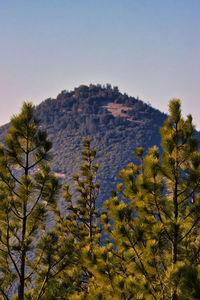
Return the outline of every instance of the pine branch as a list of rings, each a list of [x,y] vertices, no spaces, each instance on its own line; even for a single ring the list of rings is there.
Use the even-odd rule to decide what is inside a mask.
[[[200,183],[200,179],[198,179],[198,181],[194,188],[185,198],[181,200],[178,204],[179,205],[183,203],[187,200],[189,199],[187,198],[190,198],[198,187],[199,187]]]
[[[193,229],[200,219],[200,215],[195,221],[191,227],[189,231],[188,229],[188,231],[183,237],[178,240],[178,242],[180,242],[184,239],[191,233]]]
[[[141,259],[140,256],[137,251],[135,247],[135,243],[134,245],[131,240],[127,231],[125,230],[126,231],[126,235],[132,247],[132,249],[133,249],[140,264],[142,273],[143,273],[150,285],[155,293],[156,293],[156,291],[154,287],[151,282],[151,279],[149,277],[148,272],[147,272]],[[155,296],[152,291],[152,294],[155,300],[156,300],[156,296]]]
[[[20,197],[16,191],[15,193],[14,187],[13,189],[10,185],[5,179],[0,172],[0,177],[1,179],[7,186],[12,193],[14,193],[14,195],[18,197],[19,199]]]
[[[0,286],[0,291],[2,294],[5,300],[9,300],[9,299],[8,295],[4,292],[2,288]]]
[[[14,180],[21,185],[23,184],[18,180],[19,179],[15,176],[14,176],[9,167],[7,163],[7,168],[9,172],[9,173]]]
[[[39,300],[43,295],[45,291],[45,285],[48,280],[48,278],[50,271],[50,266],[47,271],[46,275],[44,279],[40,290],[36,299],[37,300]]]
[[[42,195],[43,189],[44,191],[44,186],[46,182],[47,181],[45,181],[42,186],[39,194],[34,204],[29,212],[29,213],[26,214],[26,217],[29,217],[32,213],[34,209],[38,203]]]
[[[9,223],[8,214],[7,217],[7,225],[8,223],[7,232],[7,244],[8,254],[10,258],[17,273],[20,279],[21,277],[21,275],[18,268],[16,263],[15,262],[15,261],[12,256],[10,249],[9,238],[10,240],[9,233]]]
[[[160,207],[157,201],[156,192],[155,185],[156,181],[155,183],[155,176],[154,179],[154,200],[158,211],[158,215],[159,219],[163,226],[165,232],[168,237],[169,240],[172,241],[172,239],[166,228],[161,215],[160,211]]]

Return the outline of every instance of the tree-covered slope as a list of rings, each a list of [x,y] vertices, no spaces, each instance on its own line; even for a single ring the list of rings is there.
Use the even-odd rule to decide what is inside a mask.
[[[81,164],[81,153],[83,142],[85,138],[90,138],[92,146],[97,148],[97,161],[99,164],[99,181],[101,185],[101,190],[98,201],[99,207],[108,198],[117,181],[119,171],[126,166],[129,162],[134,161],[134,155],[136,147],[141,146],[146,150],[151,146],[160,144],[160,137],[159,128],[163,125],[166,115],[146,104],[142,101],[133,97],[120,93],[117,87],[96,85],[84,86],[83,85],[69,92],[63,91],[54,99],[49,98],[36,107],[36,114],[41,121],[41,126],[47,130],[49,139],[53,142],[53,157],[52,168],[62,180],[66,183],[71,181],[73,174],[77,173]],[[0,127],[0,138],[2,142],[7,131],[8,125]]]

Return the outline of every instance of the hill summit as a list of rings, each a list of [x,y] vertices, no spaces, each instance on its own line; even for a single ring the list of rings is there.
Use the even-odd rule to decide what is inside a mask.
[[[98,205],[101,206],[104,201],[109,198],[111,191],[113,190],[118,179],[118,172],[128,164],[133,161],[136,148],[142,146],[145,151],[150,147],[154,145],[160,146],[160,135],[159,130],[167,116],[158,110],[153,108],[137,98],[131,97],[126,94],[120,93],[118,87],[112,87],[109,83],[106,86],[89,84],[89,86],[82,85],[72,91],[63,90],[55,99],[49,98],[36,107],[36,115],[41,121],[41,126],[47,130],[49,138],[53,143],[53,153],[52,170],[66,183],[70,183],[73,175],[77,173],[81,164],[81,153],[83,142],[85,138],[90,138],[92,147],[97,147],[97,161],[99,165],[98,179],[101,185],[101,191],[99,196]],[[0,139],[3,140],[8,128],[8,124],[0,128]]]

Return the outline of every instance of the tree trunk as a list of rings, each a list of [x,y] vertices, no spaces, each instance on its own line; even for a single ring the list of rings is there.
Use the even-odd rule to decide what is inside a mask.
[[[22,222],[21,241],[20,261],[20,266],[19,271],[20,273],[18,291],[18,296],[20,300],[24,300],[24,295],[25,275],[25,265],[26,255],[25,242],[26,228],[26,224],[27,218],[26,213],[27,199],[24,199],[22,202]],[[28,169],[29,163],[29,147],[28,130],[28,126],[27,129],[26,135],[27,137],[26,142],[26,146],[25,165],[24,172],[25,176],[28,176],[28,172],[29,168]],[[28,196],[28,190],[27,192],[27,198]]]
[[[177,138],[176,145],[176,150],[175,157],[176,161],[175,166],[175,179],[173,196],[174,210],[174,218],[177,223],[178,215],[178,181],[177,177],[178,165],[178,140]],[[172,246],[172,267],[173,269],[177,261],[177,255],[178,237],[178,231],[177,224],[175,224],[174,231],[174,236]],[[171,291],[171,296],[170,300],[177,300],[178,298],[177,294],[176,292],[177,288],[172,288]],[[177,131],[177,123],[176,125],[176,133]]]
[[[19,280],[18,295],[19,299],[22,300],[24,299],[24,289],[25,271],[25,264],[26,252],[24,248],[24,241],[26,229],[26,215],[22,220],[22,249],[20,255],[20,270],[19,268],[20,276]],[[25,207],[24,206],[24,211],[26,211]]]
[[[178,296],[177,296],[176,292],[172,292],[172,294],[170,300],[178,300]]]

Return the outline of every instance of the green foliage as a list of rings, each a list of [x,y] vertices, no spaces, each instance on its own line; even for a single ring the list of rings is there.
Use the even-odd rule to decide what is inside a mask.
[[[81,139],[75,130],[82,130],[83,137],[94,135],[92,143],[100,143],[100,155],[91,145],[90,139],[85,139],[82,152],[82,163],[79,173],[73,176],[73,182],[75,189],[66,184],[62,203],[57,202],[57,196],[60,186],[56,177],[52,174],[48,163],[52,156],[51,150],[52,144],[47,139],[47,134],[43,131],[34,115],[34,107],[29,103],[25,103],[20,114],[12,118],[8,136],[5,139],[5,144],[0,147],[0,299],[8,299],[15,294],[14,299],[73,299],[153,299],[200,299],[199,289],[200,279],[199,265],[200,259],[199,237],[200,225],[200,154],[191,115],[185,121],[181,114],[180,100],[174,99],[170,102],[169,109],[170,114],[160,131],[162,136],[161,151],[156,145],[147,149],[149,139],[144,143],[145,147],[137,147],[140,139],[140,135],[152,125],[148,132],[151,136],[155,127],[144,117],[156,112],[138,100],[120,94],[117,88],[90,85],[80,87],[72,92],[63,91],[56,100],[48,100],[41,105],[51,107],[52,101],[55,105],[42,124],[48,124],[51,137],[57,132],[56,147],[63,143],[66,131],[69,143],[59,148],[54,162],[61,161],[62,165],[67,161],[65,150],[71,150],[69,168],[74,169],[79,163],[76,150],[80,148]],[[110,180],[117,183],[115,191],[111,193],[111,198],[104,203],[104,210],[99,210],[97,199],[106,194]],[[122,116],[112,116],[106,107],[109,102],[123,106]],[[125,161],[129,164],[119,172],[120,183],[112,177]],[[56,225],[46,232],[46,226],[49,216]],[[137,127],[134,118],[140,120],[142,115],[144,121],[142,127]],[[136,164],[131,162],[130,153],[136,151]],[[134,144],[130,141],[137,133],[138,140]],[[57,171],[66,171],[66,166],[61,170],[58,162]],[[100,192],[99,177],[104,194]],[[103,157],[103,147],[108,153]],[[59,158],[58,154],[64,156],[63,160]],[[126,161],[122,156],[127,155]],[[141,109],[135,111],[136,106]]]
[[[148,148],[154,145],[160,146],[159,127],[163,125],[166,115],[154,109],[138,99],[120,93],[117,88],[113,88],[109,85],[105,86],[97,85],[91,85],[87,86],[81,86],[69,92],[65,90],[59,94],[56,99],[48,99],[40,104],[36,109],[37,116],[41,121],[42,127],[46,130],[53,143],[53,149],[54,157],[52,163],[52,169],[56,172],[67,178],[63,180],[63,184],[66,179],[73,188],[73,183],[72,174],[76,174],[81,164],[81,152],[83,141],[88,138],[91,140],[91,144],[98,149],[96,160],[99,165],[98,176],[98,180],[104,188],[100,190],[97,207],[102,208],[104,201],[109,198],[110,194],[115,188],[115,184],[119,171],[132,161],[137,162],[133,155],[137,147],[142,146],[145,154]],[[115,116],[109,111],[107,107],[110,103],[116,105],[122,105],[122,115]]]
[[[180,100],[173,99],[170,103],[170,114],[161,130],[163,151],[161,156],[157,147],[150,148],[146,157],[142,157],[142,148],[137,149],[136,154],[142,163],[139,167],[131,164],[119,173],[125,185],[119,185],[110,200],[105,202],[106,215],[103,219],[105,224],[106,232],[108,223],[113,224],[109,228],[110,238],[113,243],[113,254],[114,260],[112,265],[116,266],[118,261],[118,269],[113,268],[115,279],[112,286],[114,292],[120,296],[118,281],[123,288],[121,298],[130,299],[199,299],[199,242],[200,220],[199,216],[200,182],[200,154],[198,150],[198,143],[194,135],[194,129],[191,116],[184,120],[181,115],[180,108]]]
[[[71,194],[69,192],[69,188],[67,184],[65,187],[65,200],[69,203],[67,208],[70,213],[67,217],[67,220],[72,222],[71,223],[70,229],[74,235],[74,236],[80,243],[83,238],[83,246],[88,244],[92,247],[94,242],[98,242],[99,238],[98,232],[99,234],[98,222],[99,214],[96,209],[96,200],[98,196],[100,187],[98,183],[96,182],[97,178],[98,165],[93,163],[96,155],[96,149],[90,149],[90,140],[88,139],[84,141],[84,149],[82,152],[82,159],[84,163],[80,168],[81,174],[74,175],[74,181],[77,187],[76,190],[79,196],[77,201],[73,204],[73,199]]]
[[[8,136],[5,139],[5,146],[1,145],[0,150],[0,221],[1,227],[0,250],[0,263],[1,267],[0,278],[0,292],[3,298],[7,299],[8,295],[18,289],[18,299],[24,299],[26,291],[30,290],[34,284],[34,281],[36,269],[30,270],[33,259],[35,255],[35,251],[39,244],[38,234],[44,229],[47,213],[51,205],[54,205],[59,187],[58,180],[53,176],[47,163],[50,158],[49,152],[52,145],[47,139],[46,132],[39,129],[39,122],[34,115],[34,109],[31,103],[24,103],[20,114],[12,118]]]
[[[98,167],[94,162],[96,154],[96,149],[91,149],[89,139],[84,141],[84,148],[82,152],[82,157],[83,163],[80,169],[80,174],[74,175],[74,180],[76,187],[76,191],[74,195],[70,193],[68,184],[64,185],[64,199],[67,205],[67,212],[64,217],[58,208],[54,211],[57,217],[56,222],[57,225],[54,234],[56,234],[56,241],[52,241],[54,245],[54,252],[50,246],[49,251],[52,262],[46,261],[40,261],[41,269],[46,270],[49,265],[53,266],[51,275],[49,271],[49,277],[42,299],[55,299],[59,296],[62,299],[84,299],[90,295],[88,289],[89,283],[93,286],[94,277],[89,266],[93,258],[94,248],[100,244],[101,231],[99,223],[99,213],[96,209],[96,200],[98,196],[100,187],[96,180]],[[41,250],[46,248],[46,243],[43,239]],[[43,275],[42,270],[38,277],[40,282]],[[47,245],[52,243],[48,239],[48,234],[44,237],[47,238]],[[44,250],[45,254],[48,251]]]

